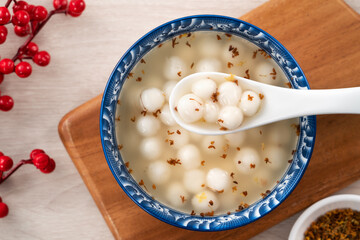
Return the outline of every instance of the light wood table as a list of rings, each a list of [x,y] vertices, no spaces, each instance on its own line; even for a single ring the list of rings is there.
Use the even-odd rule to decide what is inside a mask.
[[[33,148],[43,148],[56,160],[57,166],[55,173],[44,175],[32,166],[24,166],[0,187],[0,195],[10,208],[10,214],[5,218],[0,220],[0,239],[112,239],[112,236],[90,195],[58,137],[57,126],[62,116],[75,107],[101,93],[115,64],[127,49],[140,37],[153,28],[165,22],[182,16],[207,13],[238,17],[267,1],[265,0],[191,1],[162,0],[136,1],[114,0],[88,0],[86,10],[80,18],[66,17],[62,15],[54,16],[35,39],[41,50],[47,50],[51,55],[51,64],[45,68],[34,66],[32,75],[26,79],[20,79],[13,74],[6,77],[0,88],[3,93],[11,95],[15,101],[14,109],[8,113],[0,112],[0,150],[12,157],[15,161],[26,158]],[[253,240],[268,239],[287,239],[290,230],[299,213],[253,238]],[[7,42],[0,46],[1,58],[11,57],[24,40],[15,36],[10,28]],[[339,192],[360,194],[360,180]],[[355,11],[360,12],[360,2],[356,0],[345,0]],[[50,10],[52,1],[48,0],[44,4]]]

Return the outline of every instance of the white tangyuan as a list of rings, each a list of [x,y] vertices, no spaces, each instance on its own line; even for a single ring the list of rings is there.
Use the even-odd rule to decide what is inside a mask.
[[[261,101],[259,96],[257,93],[248,90],[248,91],[243,92],[243,93],[240,100],[239,106],[241,109],[244,115],[248,117],[253,116],[259,109]]]
[[[228,81],[221,84],[218,89],[219,94],[217,99],[221,105],[237,105],[240,99],[242,91],[241,87],[237,85],[233,82]]]
[[[171,81],[167,81],[164,86],[163,89],[163,90],[165,94],[166,100],[169,101],[169,98],[173,89],[177,83],[177,81],[173,80],[169,80]]]
[[[234,159],[234,162],[237,168],[240,172],[245,174],[249,174],[254,171],[258,166],[259,168],[260,159],[258,154],[256,150],[250,147],[244,147],[240,149],[240,150],[236,155]]]
[[[204,171],[197,169],[193,169],[184,172],[183,183],[186,190],[192,193],[196,193],[202,190],[205,186],[205,182],[206,182],[205,178],[205,174]]]
[[[155,159],[160,157],[162,153],[163,149],[163,142],[157,137],[149,137],[151,138],[146,138],[141,141],[140,146],[140,151],[141,153],[146,159],[151,160],[155,160]]]
[[[164,75],[167,79],[171,80],[175,79],[179,79],[187,75],[187,69],[184,61],[178,57],[176,56],[172,56],[166,60],[164,68]]]
[[[291,143],[292,139],[296,139],[295,136],[296,132],[289,122],[289,121],[284,120],[286,121],[281,121],[265,126],[268,131],[268,141],[274,144],[278,144],[285,145]]]
[[[226,191],[230,186],[230,177],[227,171],[223,170],[219,168],[213,168],[209,170],[206,177],[206,183],[209,188],[216,191]]]
[[[270,182],[271,176],[271,171],[270,169],[262,168],[263,169],[258,169],[252,176],[252,181],[257,185],[260,187],[271,187],[268,185],[272,182]]]
[[[251,73],[251,79],[262,82],[263,83],[274,85],[275,85],[278,83],[278,79],[275,68],[274,67],[274,63],[271,61],[267,60],[263,60],[254,65],[254,69]],[[275,69],[275,73],[274,71]]]
[[[193,94],[186,94],[180,98],[177,105],[177,109],[180,116],[185,122],[189,123],[194,122],[200,120],[203,116],[204,108],[202,99],[197,96]]]
[[[201,155],[199,149],[195,146],[196,145],[188,144],[179,149],[177,156],[181,163],[181,165],[185,170],[196,168],[200,166],[201,160]]]
[[[195,65],[196,67],[196,71],[199,72],[220,72],[221,70],[221,63],[219,60],[215,59],[202,59]]]
[[[156,118],[150,115],[140,117],[136,122],[137,122],[137,129],[140,134],[144,136],[150,136],[154,135],[159,131],[160,127],[160,121]]]
[[[219,110],[220,108],[218,103],[215,103],[211,101],[206,101],[204,105],[204,116],[203,116],[206,122],[212,123],[216,123],[218,120]]]
[[[225,106],[220,110],[218,118],[218,123],[219,121],[220,126],[224,127],[227,129],[231,130],[236,128],[240,126],[243,120],[243,114],[241,110],[237,107],[233,106]]]
[[[178,149],[185,145],[189,142],[189,132],[179,126],[175,126],[170,128],[168,128],[166,133],[168,142],[170,146],[175,148]]]
[[[240,131],[240,132],[229,134],[224,135],[225,139],[226,139],[228,144],[232,147],[240,147],[244,142],[246,138],[246,131]]]
[[[287,153],[284,148],[279,146],[271,145],[265,145],[264,151],[263,154],[265,162],[267,162],[266,166],[267,166],[273,169],[279,169],[283,166],[290,160],[292,159],[291,152],[290,153],[289,149]]]
[[[209,212],[216,211],[219,206],[219,202],[218,199],[214,193],[210,191],[205,190],[198,193],[193,197],[191,202],[195,212],[200,213],[205,213]]]
[[[248,47],[241,43],[233,41],[231,41],[225,45],[222,50],[222,55],[224,62],[234,62],[238,60],[239,59],[244,59],[244,51],[245,53],[246,49]]]
[[[189,194],[188,193],[184,187],[180,182],[174,182],[170,184],[169,184],[166,191],[166,198],[169,202],[170,204],[174,206],[179,207],[184,204],[185,204],[185,201],[189,198]]]
[[[216,37],[204,37],[203,39],[202,37],[198,43],[197,48],[202,57],[209,57],[218,58],[219,54],[220,52],[221,54],[221,43],[220,45]]]
[[[218,136],[204,136],[202,142],[202,149],[205,153],[212,154],[217,154],[223,151],[224,151],[225,143],[224,137],[220,135]]]
[[[162,91],[157,88],[150,88],[143,91],[140,96],[140,100],[141,104],[145,110],[152,112],[154,112],[161,108],[163,105],[165,101],[165,97]]]
[[[193,93],[204,100],[209,100],[211,97],[216,91],[217,85],[214,80],[204,78],[197,81],[193,84],[191,89]]]
[[[148,176],[152,183],[155,184],[160,185],[165,183],[170,179],[171,173],[170,165],[167,163],[161,161],[158,161],[150,163],[147,170]]]
[[[172,126],[176,125],[176,122],[172,116],[170,111],[169,106],[167,103],[166,106],[165,104],[161,110],[160,119],[164,124],[168,126]]]

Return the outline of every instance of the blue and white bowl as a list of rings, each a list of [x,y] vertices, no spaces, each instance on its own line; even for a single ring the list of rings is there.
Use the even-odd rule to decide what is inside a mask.
[[[255,44],[267,52],[277,63],[285,73],[293,88],[307,90],[309,86],[304,74],[295,60],[287,50],[274,38],[264,31],[253,25],[235,18],[213,15],[198,15],[177,19],[161,25],[143,36],[121,57],[110,76],[103,95],[100,117],[100,128],[102,145],[106,159],[115,179],[128,196],[141,208],[158,219],[175,226],[191,230],[206,231],[218,231],[231,229],[246,225],[264,216],[282,203],[294,189],[303,175],[306,169],[313,151],[316,131],[316,121],[315,116],[300,117],[300,134],[296,152],[292,162],[283,177],[272,191],[264,198],[254,203],[247,208],[239,212],[211,217],[193,216],[173,209],[155,200],[141,188],[128,172],[117,146],[115,127],[115,116],[118,98],[127,76],[140,59],[152,49],[161,43],[176,36],[184,33],[200,31],[219,31],[239,36]]]

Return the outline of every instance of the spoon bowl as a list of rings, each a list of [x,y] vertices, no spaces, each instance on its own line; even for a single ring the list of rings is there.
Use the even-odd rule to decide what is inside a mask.
[[[325,114],[360,114],[360,87],[325,90],[304,90],[285,88],[269,85],[229,74],[216,72],[201,72],[189,75],[178,82],[171,93],[169,100],[170,111],[176,122],[182,127],[194,133],[205,135],[220,135],[233,133],[268,124],[274,122],[297,117],[303,116]],[[228,81],[237,81],[244,90],[252,90],[264,96],[259,110],[254,116],[246,118],[238,128],[225,130],[221,130],[218,124],[202,122],[188,123],[184,121],[176,110],[177,103],[182,96],[190,92],[192,84],[196,81],[205,78],[209,78],[213,80],[218,84]]]

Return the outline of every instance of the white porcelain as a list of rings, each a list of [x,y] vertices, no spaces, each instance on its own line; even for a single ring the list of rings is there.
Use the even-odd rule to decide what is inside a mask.
[[[206,135],[222,135],[241,131],[278,121],[303,116],[326,114],[360,114],[360,87],[323,90],[302,90],[285,88],[269,85],[240,77],[224,73],[214,72],[202,72],[189,75],[178,82],[173,89],[169,99],[170,110],[176,122],[184,128],[195,133]],[[179,99],[190,91],[192,83],[200,79],[205,79],[209,77],[219,84],[225,82],[227,78],[232,78],[237,80],[242,88],[247,89],[251,89],[264,95],[259,111],[253,116],[249,118],[245,118],[241,125],[237,128],[230,130],[221,130],[218,125],[211,125],[207,124],[205,128],[202,123],[189,123],[184,121],[179,115],[175,108]]]
[[[304,239],[303,235],[312,222],[322,215],[329,211],[336,209],[346,208],[350,208],[354,210],[360,211],[360,195],[348,194],[343,194],[341,195],[337,195],[326,198],[319,201],[314,204],[302,213],[295,223],[292,228],[289,236],[289,240],[302,240]]]

